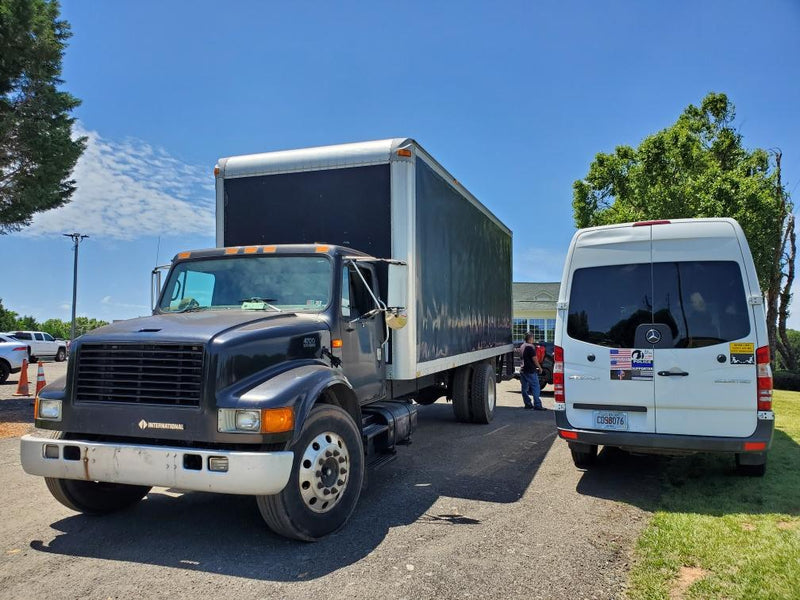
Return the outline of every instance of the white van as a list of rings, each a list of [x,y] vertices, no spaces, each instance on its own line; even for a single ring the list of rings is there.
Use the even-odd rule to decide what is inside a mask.
[[[575,465],[584,468],[594,463],[599,445],[617,447],[636,452],[680,453],[701,451],[734,453],[738,469],[744,474],[763,475],[773,432],[772,383],[764,305],[752,257],[741,227],[731,218],[650,221],[589,228],[575,233],[567,256],[557,308],[554,375],[555,414],[559,435],[569,443]]]

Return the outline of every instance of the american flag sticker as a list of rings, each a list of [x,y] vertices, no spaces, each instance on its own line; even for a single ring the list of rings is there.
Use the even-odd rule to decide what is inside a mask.
[[[632,349],[610,349],[610,365],[612,369],[632,369],[631,358]]]

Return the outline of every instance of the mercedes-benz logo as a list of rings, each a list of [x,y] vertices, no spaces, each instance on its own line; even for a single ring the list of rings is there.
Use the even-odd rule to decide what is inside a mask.
[[[653,328],[647,331],[645,336],[648,343],[652,344],[656,344],[660,341],[662,337],[660,332],[657,329]]]

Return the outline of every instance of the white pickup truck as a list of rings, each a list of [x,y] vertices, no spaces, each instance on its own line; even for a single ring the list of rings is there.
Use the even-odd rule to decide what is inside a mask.
[[[13,331],[6,334],[28,345],[30,349],[30,362],[35,362],[40,359],[44,358],[53,359],[58,362],[65,361],[67,354],[67,343],[63,340],[58,340],[48,333],[36,331]]]

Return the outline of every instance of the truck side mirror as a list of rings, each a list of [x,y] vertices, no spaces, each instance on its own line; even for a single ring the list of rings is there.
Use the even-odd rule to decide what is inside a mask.
[[[385,312],[385,320],[388,327],[394,330],[399,330],[406,326],[408,320],[407,313],[404,308],[398,307],[388,307]]]

